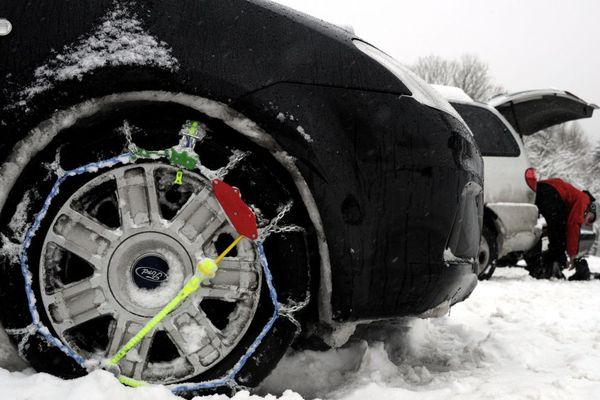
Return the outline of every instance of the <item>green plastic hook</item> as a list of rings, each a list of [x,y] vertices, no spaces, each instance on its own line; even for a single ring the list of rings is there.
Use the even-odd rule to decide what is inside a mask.
[[[178,170],[176,174],[176,177],[174,181],[174,184],[178,185],[182,185],[183,181],[182,183],[183,176],[183,172],[182,170]]]

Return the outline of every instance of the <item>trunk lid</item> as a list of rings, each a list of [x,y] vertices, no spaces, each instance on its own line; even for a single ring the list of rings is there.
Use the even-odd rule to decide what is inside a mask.
[[[594,111],[599,106],[587,102],[568,92],[555,89],[544,89],[527,91],[497,96],[491,99],[488,104],[496,108],[521,135],[529,135],[551,126],[574,120],[591,117]]]

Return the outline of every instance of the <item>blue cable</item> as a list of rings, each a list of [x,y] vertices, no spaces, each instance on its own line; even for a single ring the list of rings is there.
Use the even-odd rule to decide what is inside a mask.
[[[35,215],[33,224],[27,231],[19,255],[20,266],[24,281],[29,310],[35,330],[50,344],[56,347],[84,368],[89,369],[86,360],[51,334],[49,329],[42,323],[35,305],[37,301],[32,286],[33,280],[28,266],[27,251],[35,235],[48,211],[53,199],[58,195],[61,184],[70,177],[75,176],[120,164],[130,161],[132,154],[126,153],[116,157],[92,163],[67,171],[57,179],[45,200],[42,209]],[[263,269],[273,307],[273,312],[270,319],[250,346],[245,353],[230,371],[224,377],[204,382],[170,385],[166,386],[175,394],[206,389],[211,389],[228,385],[235,382],[235,378],[255,352],[275,323],[279,314],[279,305],[271,273],[262,243],[257,241],[256,244],[261,265]]]

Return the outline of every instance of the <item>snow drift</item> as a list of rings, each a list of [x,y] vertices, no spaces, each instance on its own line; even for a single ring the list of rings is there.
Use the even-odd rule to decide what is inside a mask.
[[[600,388],[600,280],[581,282],[534,280],[522,268],[500,268],[491,281],[481,282],[469,300],[453,307],[450,315],[436,319],[406,319],[360,327],[346,347],[324,352],[306,351],[288,354],[254,396],[242,390],[233,399],[271,399],[296,400],[317,398],[353,400],[364,399],[496,399],[594,399]],[[163,387],[157,386],[135,389],[122,386],[108,372],[98,371],[83,378],[67,381],[29,370],[18,372],[0,371],[0,384],[3,398],[19,400],[32,399],[67,400],[80,398],[121,400],[130,399],[164,400],[177,398]],[[591,257],[590,268],[600,273],[600,258]],[[227,395],[205,397],[212,400],[227,400]]]

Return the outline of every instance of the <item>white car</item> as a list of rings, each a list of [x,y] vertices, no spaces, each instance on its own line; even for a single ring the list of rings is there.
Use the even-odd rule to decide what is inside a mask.
[[[538,210],[535,204],[535,192],[537,184],[536,172],[527,158],[521,135],[529,135],[554,125],[577,119],[590,117],[596,107],[567,92],[553,89],[529,91],[495,97],[487,103],[476,102],[460,88],[437,85],[433,85],[456,109],[471,129],[484,159],[484,219],[479,256],[479,279],[489,279],[494,272],[497,260],[510,254],[521,253],[530,249],[538,242],[541,235],[541,227],[538,223]]]

